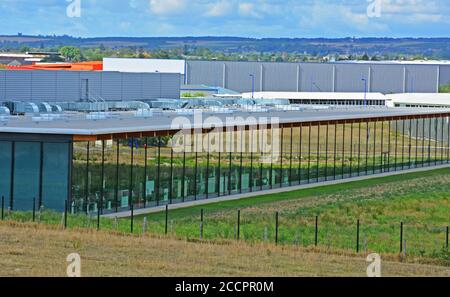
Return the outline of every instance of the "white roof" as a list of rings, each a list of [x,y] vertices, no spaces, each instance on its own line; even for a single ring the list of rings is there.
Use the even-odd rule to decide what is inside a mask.
[[[435,105],[443,106],[444,105],[450,105],[450,93],[401,93],[397,94],[389,94],[385,96],[390,99],[394,103],[408,104]]]
[[[154,59],[148,59],[126,58],[103,58],[103,70],[106,71],[131,72],[134,73],[153,73],[157,72],[164,73],[179,73],[183,75],[185,74],[185,60]]]
[[[31,58],[35,57],[33,55],[25,54],[21,54],[5,53],[0,53],[0,57],[17,58]]]
[[[254,92],[254,99],[293,99],[320,100],[364,100],[365,97],[368,100],[388,100],[384,94],[380,93],[374,93],[354,92]],[[242,98],[248,99],[252,99],[252,92],[248,93],[243,93]]]

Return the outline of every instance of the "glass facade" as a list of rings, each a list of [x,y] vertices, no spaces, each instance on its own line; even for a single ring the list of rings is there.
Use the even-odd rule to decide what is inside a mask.
[[[295,123],[279,127],[261,126],[257,128],[247,125],[245,129],[190,131],[182,135],[156,134],[152,132],[145,134],[116,135],[114,139],[90,141],[73,141],[71,137],[40,135],[0,135],[0,196],[4,196],[5,206],[14,210],[31,210],[34,200],[36,209],[40,207],[62,211],[68,199],[70,211],[87,213],[100,211],[106,213],[129,209],[132,204],[136,209],[230,195],[348,178],[450,163],[450,126],[449,117],[412,116],[405,117],[370,119],[360,119]]]
[[[135,137],[98,142],[77,142],[73,144],[72,204],[76,211],[86,211],[86,202],[89,210],[95,210],[101,204],[101,211],[110,212],[128,209],[133,202],[135,208],[178,203],[303,184],[314,183],[449,163],[450,128],[449,117],[427,118],[411,118],[388,118],[376,120],[361,119],[291,124],[278,128],[265,128],[254,130],[247,126],[245,130],[217,131],[190,134],[176,139],[172,136]],[[171,149],[174,143],[183,146],[183,151]]]
[[[43,208],[63,211],[65,205],[65,201],[70,198],[69,187],[71,160],[71,145],[69,139],[60,139],[49,137],[19,136],[15,135],[14,137],[8,137],[12,140],[0,140],[0,196],[4,198],[5,208],[9,208],[13,210],[32,210],[34,205],[35,209]],[[2,139],[7,138],[2,135]]]

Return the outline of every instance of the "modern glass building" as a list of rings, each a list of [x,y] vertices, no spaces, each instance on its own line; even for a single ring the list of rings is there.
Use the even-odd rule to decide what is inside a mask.
[[[116,212],[126,210],[132,205],[136,208],[143,208],[287,187],[445,164],[450,162],[450,110],[401,108],[353,108],[295,111],[273,110],[261,113],[236,112],[231,115],[209,114],[218,119],[229,117],[263,117],[279,119],[279,123],[266,125],[237,120],[231,125],[195,125],[188,129],[174,126],[173,122],[179,115],[170,113],[144,118],[123,115],[103,120],[59,120],[35,123],[26,118],[5,123],[0,128],[0,195],[5,198],[6,206],[14,210],[31,210],[34,202],[48,209],[63,210],[66,201],[72,212]]]

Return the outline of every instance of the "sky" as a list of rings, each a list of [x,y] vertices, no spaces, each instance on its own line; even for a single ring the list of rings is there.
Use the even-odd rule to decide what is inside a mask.
[[[0,0],[0,35],[11,35],[19,33],[30,35],[70,35],[80,37],[94,37],[119,36],[128,37],[187,36],[231,36],[261,38],[270,37],[306,38],[321,37],[329,38],[350,37],[450,37],[450,0],[38,0]]]

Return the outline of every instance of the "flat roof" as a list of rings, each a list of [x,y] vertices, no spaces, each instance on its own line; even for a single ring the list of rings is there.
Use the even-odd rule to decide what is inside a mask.
[[[390,99],[394,103],[408,104],[417,105],[431,105],[442,106],[446,105],[450,106],[450,93],[401,93],[397,94],[389,94],[385,96]]]
[[[388,100],[384,94],[376,92],[370,92],[366,93],[362,92],[255,92],[253,96],[256,99],[296,99],[303,100],[301,99],[312,100],[364,100],[365,97],[368,100]],[[242,93],[242,97],[248,99],[252,98],[252,92]]]
[[[66,135],[81,136],[89,136],[108,135],[130,133],[160,132],[177,131],[182,129],[178,126],[172,126],[173,120],[178,117],[190,121],[193,129],[209,128],[200,121],[198,125],[193,124],[194,115],[184,115],[173,112],[165,112],[145,118],[136,117],[129,113],[115,114],[114,117],[101,120],[94,120],[86,119],[86,115],[78,115],[51,121],[36,122],[29,116],[14,117],[7,121],[0,121],[0,133],[48,134],[57,135]],[[232,113],[220,113],[220,111],[207,111],[202,114],[203,121],[212,115],[223,122],[215,127],[233,126],[238,127],[250,125],[244,120],[254,116],[257,120],[261,117],[267,118],[269,123],[271,118],[278,118],[281,125],[295,124],[313,122],[325,122],[349,120],[384,119],[388,120],[397,118],[443,116],[450,116],[450,109],[440,108],[400,108],[378,107],[340,107],[327,109],[285,111],[278,109],[265,110],[261,112],[249,111],[236,111]]]

